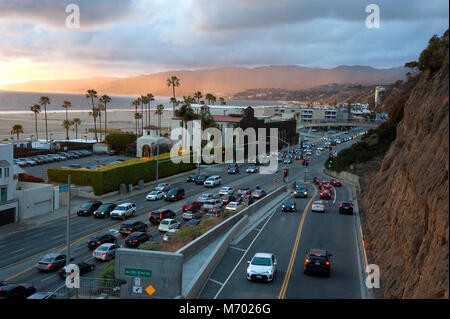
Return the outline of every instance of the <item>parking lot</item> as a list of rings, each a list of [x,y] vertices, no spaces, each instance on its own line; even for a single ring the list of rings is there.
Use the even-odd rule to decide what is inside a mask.
[[[77,164],[84,168],[92,167],[98,165],[103,165],[110,164],[115,161],[120,160],[128,160],[133,158],[117,155],[105,155],[93,155],[85,157],[81,157],[76,159],[70,159],[62,161],[36,165],[32,166],[28,166],[22,167],[26,172],[28,174],[45,179],[46,181],[47,177],[46,170],[50,167],[64,167],[68,166],[72,164]]]

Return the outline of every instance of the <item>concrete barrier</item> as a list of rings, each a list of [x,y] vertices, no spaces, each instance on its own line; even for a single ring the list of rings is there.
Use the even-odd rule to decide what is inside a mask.
[[[244,216],[252,214],[282,193],[286,191],[286,186],[282,186],[268,194],[264,197],[253,204],[249,206],[240,212],[227,219],[227,220],[216,226],[187,245],[176,252],[184,255],[184,261],[185,261],[192,257],[199,251],[208,245],[220,235],[229,229],[243,218]]]
[[[222,258],[227,250],[230,243],[238,232],[241,230],[248,221],[248,216],[246,215],[240,219],[240,221],[235,224],[221,241],[217,245],[213,252],[205,262],[196,275],[191,281],[186,289],[183,289],[183,298],[190,299],[194,299],[199,294],[201,290],[204,286],[213,270],[214,270],[217,264]]]

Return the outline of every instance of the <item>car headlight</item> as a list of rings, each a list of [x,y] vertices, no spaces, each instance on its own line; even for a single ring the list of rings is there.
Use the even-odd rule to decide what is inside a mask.
[[[307,195],[309,193],[305,191],[304,194]]]
[[[267,273],[270,275],[271,273],[272,275],[272,270],[269,270]]]
[[[294,191],[294,194],[297,194],[297,191]]]
[[[250,265],[247,269],[247,273],[250,273],[251,272],[251,268]]]

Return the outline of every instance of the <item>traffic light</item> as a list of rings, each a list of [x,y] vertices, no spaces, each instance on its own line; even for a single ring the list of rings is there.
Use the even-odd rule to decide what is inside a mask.
[[[333,159],[333,154],[329,154],[329,160],[332,161]]]
[[[330,143],[329,148],[331,151],[332,149],[332,145]]]
[[[284,177],[287,177],[288,175],[288,170],[286,167],[284,170]]]
[[[306,160],[306,161],[305,165],[308,166],[309,166],[309,160]]]
[[[302,165],[305,166],[305,159],[302,159]]]

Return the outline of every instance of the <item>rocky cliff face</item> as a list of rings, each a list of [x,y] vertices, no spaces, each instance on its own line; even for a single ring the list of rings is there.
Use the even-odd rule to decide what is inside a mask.
[[[380,267],[383,298],[449,298],[449,138],[449,62],[448,54],[440,70],[430,76],[429,72],[424,72],[411,92],[405,105],[403,118],[397,127],[397,136],[382,161],[379,171],[370,181],[364,191],[360,204],[365,218],[364,228],[370,258],[369,263],[375,263]]]

